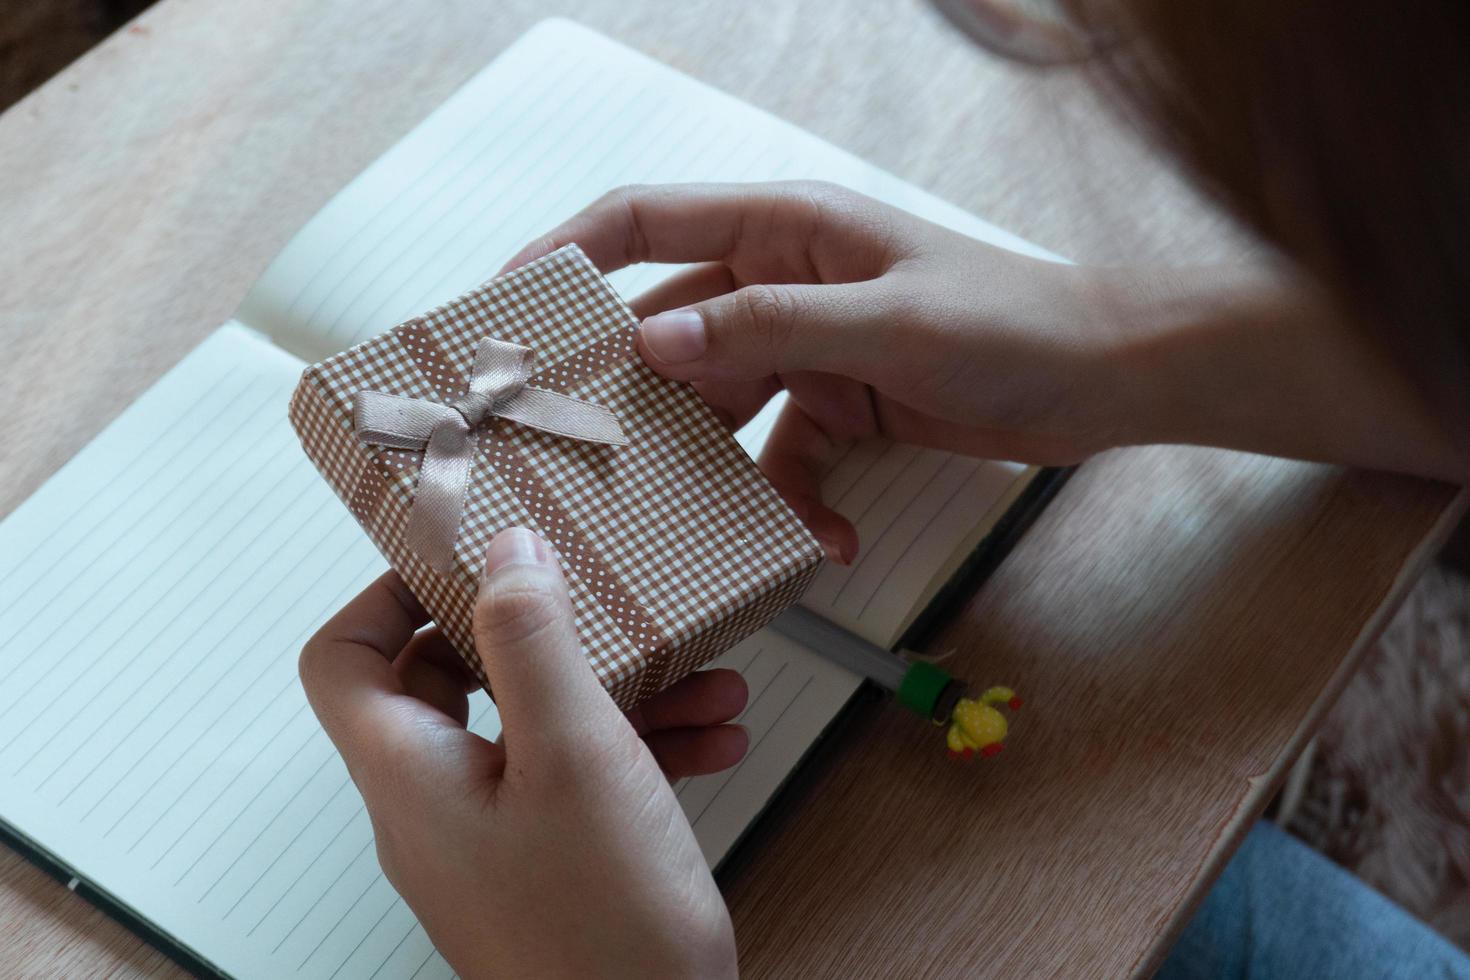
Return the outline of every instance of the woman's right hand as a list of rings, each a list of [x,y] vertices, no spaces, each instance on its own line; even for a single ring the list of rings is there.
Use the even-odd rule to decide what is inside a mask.
[[[873,435],[971,455],[1046,464],[1069,464],[1117,442],[1119,386],[1110,375],[1107,330],[1092,328],[1082,277],[1074,267],[1033,259],[972,239],[840,187],[811,181],[775,184],[634,186],[611,192],[515,256],[508,269],[575,241],[605,274],[638,262],[697,263],[633,304],[642,321],[639,346],[646,363],[667,378],[690,381],[731,426],[743,425],[781,388],[791,394],[762,455],[761,466],[833,556],[850,562],[859,547],[852,525],[819,502],[819,478],[843,445]]]

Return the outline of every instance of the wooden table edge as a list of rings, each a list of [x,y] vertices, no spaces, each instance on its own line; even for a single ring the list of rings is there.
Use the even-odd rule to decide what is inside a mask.
[[[1132,977],[1149,978],[1158,968],[1284,780],[1286,775],[1309,743],[1359,667],[1365,654],[1386,628],[1421,575],[1470,510],[1470,487],[1461,487],[1440,514],[1428,534],[1423,537],[1399,571],[1373,616],[1367,621],[1289,741],[1270,768],[1256,779],[1252,793],[1227,825],[1206,861],[1196,871],[1191,888],[1154,944],[1135,965]]]

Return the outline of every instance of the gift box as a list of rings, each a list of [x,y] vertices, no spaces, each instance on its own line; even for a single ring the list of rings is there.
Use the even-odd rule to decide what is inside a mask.
[[[529,526],[546,538],[566,573],[582,644],[594,671],[619,705],[628,708],[719,655],[799,598],[822,558],[819,546],[708,407],[688,385],[659,378],[634,350],[637,319],[581,251],[573,244],[498,278],[422,316],[308,368],[292,398],[290,416],[307,454],[479,678],[486,681],[471,639],[472,608],[486,545],[502,527]]]

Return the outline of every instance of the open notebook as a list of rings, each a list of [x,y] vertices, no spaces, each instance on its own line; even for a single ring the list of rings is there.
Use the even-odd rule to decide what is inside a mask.
[[[236,319],[212,334],[2,523],[0,537],[0,818],[13,840],[203,968],[245,977],[442,977],[452,973],[380,873],[361,800],[306,704],[295,675],[296,653],[317,624],[384,569],[383,561],[301,452],[284,411],[303,364],[362,340],[487,278],[523,243],[618,183],[820,177],[844,183],[981,238],[1034,254],[1044,253],[791,127],[566,21],[546,21],[522,38],[333,200],[290,243],[245,300]],[[1028,481],[1025,468],[876,443],[857,446],[827,475],[827,499],[858,524],[864,551],[855,566],[824,568],[806,600],[812,609],[883,646],[891,644]],[[752,752],[736,769],[676,786],[710,862],[718,863],[862,681],[767,629],[722,658],[749,679]],[[613,277],[629,297],[670,271],[642,267]],[[474,729],[493,737],[499,723],[483,693],[473,700]],[[742,436],[753,450],[763,436],[759,418]]]

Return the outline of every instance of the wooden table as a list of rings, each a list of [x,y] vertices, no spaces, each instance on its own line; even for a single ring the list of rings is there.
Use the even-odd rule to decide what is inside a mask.
[[[1107,976],[1148,972],[1257,812],[1459,507],[1449,487],[1187,447],[1112,452],[1087,464],[945,637],[959,675],[1022,685],[1031,703],[1005,756],[981,767],[937,759],[934,734],[891,706],[867,709],[724,879],[748,975]],[[0,118],[0,324],[5,346],[0,513],[7,512],[229,313],[272,256],[327,198],[541,15],[563,12],[796,123],[1063,254],[1085,261],[1205,262],[1239,255],[1240,243],[1100,111],[1077,76],[1032,74],[974,53],[915,0],[768,0],[743,5],[449,0],[427,7],[395,0],[167,1]],[[0,855],[0,958],[9,974],[174,975],[171,963],[8,851]],[[84,344],[108,369],[105,385],[60,366],[59,355]]]

